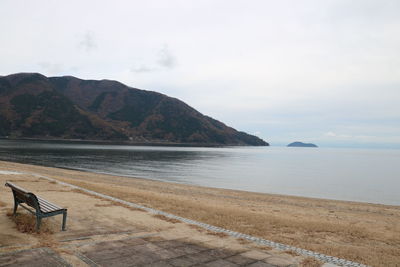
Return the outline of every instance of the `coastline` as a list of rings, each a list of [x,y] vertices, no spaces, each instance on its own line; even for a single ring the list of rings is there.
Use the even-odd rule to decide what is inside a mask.
[[[174,147],[249,147],[270,146],[269,144],[265,145],[257,145],[235,144],[229,144],[207,143],[181,143],[166,141],[141,141],[119,140],[106,140],[74,139],[52,138],[15,138],[1,137],[0,135],[0,140],[15,141],[24,141],[47,142],[67,143],[86,144],[90,144],[113,145],[119,145],[142,146],[156,146],[169,147],[167,146]]]
[[[400,245],[400,206],[310,198],[247,192],[242,191],[202,187],[135,178],[130,178],[87,172],[0,161],[0,170],[15,171],[40,174],[101,193],[109,195],[184,217],[255,236],[355,261],[374,266],[393,266],[400,261],[399,249]]]

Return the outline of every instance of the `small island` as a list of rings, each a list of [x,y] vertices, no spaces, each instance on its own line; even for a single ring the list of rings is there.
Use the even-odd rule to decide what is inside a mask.
[[[317,145],[310,143],[306,143],[295,141],[297,142],[293,142],[287,145],[287,147],[318,147]]]

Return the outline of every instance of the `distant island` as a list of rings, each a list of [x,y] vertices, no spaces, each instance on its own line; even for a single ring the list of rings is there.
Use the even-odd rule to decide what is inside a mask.
[[[109,80],[85,80],[70,76],[56,77],[47,77],[38,73],[19,73],[6,76],[0,76],[0,137],[12,139],[79,140],[89,140],[125,142],[135,144],[159,144],[207,146],[236,145],[269,146],[267,142],[255,136],[234,129],[217,120],[202,114],[182,101],[156,92],[129,87],[117,81]]]
[[[310,143],[297,142],[299,141],[295,142],[294,142],[287,145],[287,147],[318,147],[317,145]]]

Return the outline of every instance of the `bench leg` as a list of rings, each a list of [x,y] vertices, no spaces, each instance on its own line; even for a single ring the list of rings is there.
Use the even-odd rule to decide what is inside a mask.
[[[16,213],[18,206],[18,202],[16,201],[14,201],[14,207],[13,214],[15,217]]]
[[[67,230],[66,229],[66,223],[67,213],[66,210],[63,214],[62,230],[63,231]]]
[[[38,216],[36,216],[36,230],[38,233],[40,228],[41,222],[41,220],[42,218]]]
[[[14,205],[13,215],[15,216],[18,206],[19,203],[15,195],[15,193],[13,190]]]

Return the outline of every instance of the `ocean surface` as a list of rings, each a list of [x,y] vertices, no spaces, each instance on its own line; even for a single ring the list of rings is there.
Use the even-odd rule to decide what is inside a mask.
[[[400,205],[400,150],[323,148],[253,147],[235,147],[213,148],[139,146],[71,143],[63,142],[44,142],[0,140],[0,160],[2,160],[110,174],[213,187],[279,194],[377,203],[393,205]]]

